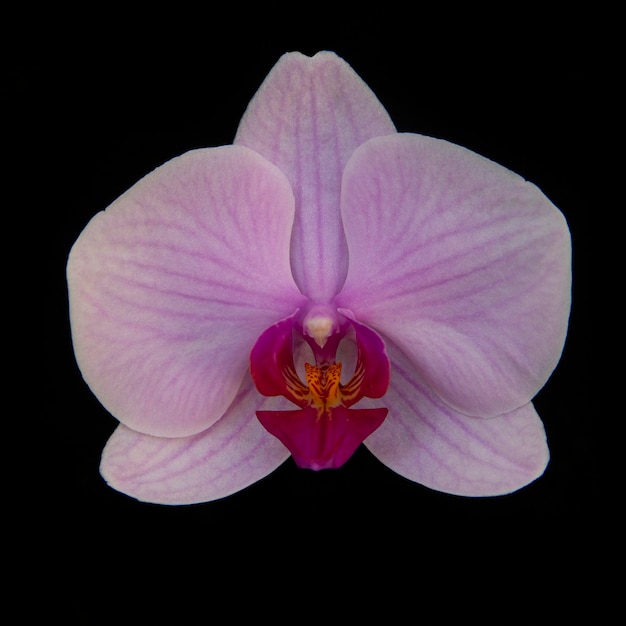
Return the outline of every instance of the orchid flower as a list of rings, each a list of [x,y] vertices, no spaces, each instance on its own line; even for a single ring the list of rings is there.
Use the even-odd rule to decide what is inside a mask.
[[[101,473],[112,487],[140,500],[168,504],[197,503],[227,496],[267,476],[291,455],[298,466],[315,470],[341,467],[362,443],[388,468],[434,490],[469,496],[499,495],[518,489],[542,475],[549,457],[544,428],[531,402],[556,367],[565,341],[570,304],[570,238],[563,215],[534,185],[496,163],[456,145],[418,134],[398,133],[381,103],[347,63],[329,51],[310,57],[294,52],[282,56],[249,104],[232,145],[190,151],[155,169],[89,222],[72,249],[67,268],[73,344],[78,365],[90,389],[120,423],[102,452]]]

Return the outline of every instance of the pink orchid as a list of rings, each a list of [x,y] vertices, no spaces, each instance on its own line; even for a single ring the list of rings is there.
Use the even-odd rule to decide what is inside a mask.
[[[71,325],[76,358],[85,380],[104,406],[121,422],[103,450],[101,472],[111,486],[140,500],[170,504],[201,503],[231,494],[268,475],[291,455],[300,467],[319,469],[342,466],[361,443],[393,471],[435,490],[470,496],[505,494],[529,483],[543,473],[549,457],[544,428],[531,402],[557,364],[565,341],[570,303],[570,238],[564,217],[536,187],[510,171],[462,147],[425,136],[397,133],[385,109],[352,69],[333,53],[323,52],[310,58],[295,52],[282,56],[248,106],[232,145],[191,151],[154,170],[89,222],[72,249],[68,265]]]

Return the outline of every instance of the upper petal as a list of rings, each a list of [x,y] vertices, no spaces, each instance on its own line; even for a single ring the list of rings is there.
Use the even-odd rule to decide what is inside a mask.
[[[351,308],[358,319],[389,336],[407,354],[431,387],[452,407],[464,413],[483,416],[499,415],[526,404],[541,388],[559,360],[566,332],[570,305],[570,237],[564,217],[536,187],[510,171],[474,153],[444,141],[416,135],[397,135],[372,140],[358,149],[346,167],[342,199],[343,216],[350,255],[349,273],[337,305]]]
[[[222,415],[235,396],[247,367],[248,352],[261,331],[275,320],[293,312],[302,300],[290,274],[288,251],[293,215],[293,197],[287,180],[275,166],[247,148],[231,146],[190,152],[169,162],[144,178],[89,223],[72,249],[67,268],[72,332],[75,354],[83,376],[105,407],[128,427],[157,436],[183,436],[203,431]]]
[[[101,464],[101,473],[111,487],[140,500],[163,504],[189,504],[208,501],[227,496],[259,480],[271,472],[289,457],[289,452],[280,441],[268,433],[257,420],[255,410],[279,406],[276,399],[269,400],[258,395],[247,375],[237,396],[222,418],[207,430],[191,437],[177,438],[165,438],[142,434],[120,425],[110,438],[103,452]]]
[[[487,420],[460,414],[443,403],[426,385],[415,368],[395,346],[388,342],[387,346],[392,362],[392,374],[390,388],[384,399],[389,411],[387,420],[363,442],[373,454],[386,465],[398,473],[427,487],[452,494],[468,496],[490,496],[506,494],[525,486],[543,473],[549,458],[544,428],[532,404],[528,404],[507,414]],[[366,406],[374,403],[364,400]]]
[[[354,149],[370,138],[395,132],[394,126],[385,110],[372,92],[344,60],[329,52],[322,52],[310,58],[299,53],[290,53],[283,56],[269,74],[250,103],[237,132],[235,143],[252,148],[276,164],[288,177],[295,194],[296,211],[291,250],[291,261],[294,277],[302,292],[314,300],[329,299],[338,292],[345,278],[347,267],[347,254],[340,213],[340,192],[343,169]]]

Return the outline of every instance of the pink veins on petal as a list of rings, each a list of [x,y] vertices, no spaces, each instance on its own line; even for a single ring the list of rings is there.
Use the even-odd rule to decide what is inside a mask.
[[[516,174],[458,145],[412,133],[398,133],[378,98],[344,60],[327,51],[309,57],[294,52],[282,56],[253,97],[239,125],[233,145],[191,151],[164,164],[138,182],[86,226],[71,251],[67,268],[70,317],[75,356],[83,377],[99,400],[121,423],[103,451],[101,473],[112,487],[141,500],[171,504],[207,501],[226,496],[269,474],[291,454],[298,466],[316,470],[342,466],[362,442],[381,462],[405,477],[443,492],[479,496],[509,493],[540,476],[549,457],[544,428],[531,402],[558,363],[567,331],[571,286],[570,237],[564,217],[539,189]]]

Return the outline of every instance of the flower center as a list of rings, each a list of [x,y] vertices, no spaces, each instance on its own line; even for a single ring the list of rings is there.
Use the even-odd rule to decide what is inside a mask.
[[[317,409],[319,418],[342,403],[340,380],[342,365],[336,362],[329,365],[318,366],[305,363],[306,381],[308,386],[310,398],[310,404]]]
[[[257,411],[257,417],[268,431],[278,437],[289,449],[298,465],[314,469],[338,467],[348,459],[361,442],[381,424],[387,414],[387,408],[359,409],[349,408],[364,397],[378,398],[384,395],[389,383],[389,361],[381,338],[371,329],[347,317],[332,307],[315,305],[270,327],[260,336],[252,350],[250,358],[252,377],[260,393],[267,396],[282,395],[300,408],[296,410],[276,411]],[[338,349],[343,338],[356,349],[354,373],[345,384],[341,383],[342,363],[337,360]],[[303,341],[308,344],[314,356],[315,364],[304,362],[304,383],[298,374],[294,361],[294,346],[301,346]]]
[[[319,418],[325,416],[330,418],[332,409],[342,405],[347,407],[354,403],[356,398],[363,395],[359,393],[364,377],[364,368],[362,364],[358,366],[350,380],[345,384],[341,384],[342,362],[334,362],[330,364],[315,365],[304,363],[306,385],[301,381],[295,369],[289,366],[282,370],[287,393],[281,394],[303,407],[310,406],[315,408]]]

